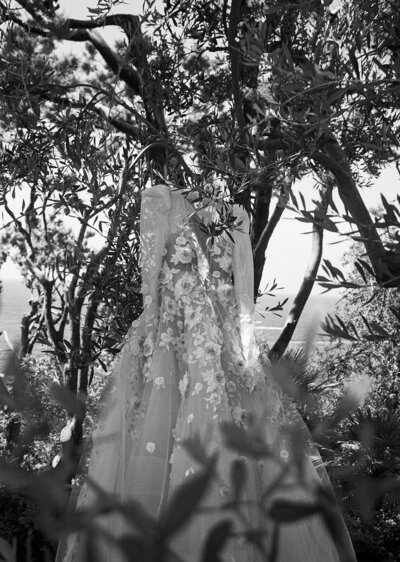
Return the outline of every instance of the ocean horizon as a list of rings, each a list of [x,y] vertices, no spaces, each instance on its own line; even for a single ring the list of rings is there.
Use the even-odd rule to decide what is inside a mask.
[[[20,340],[20,328],[23,315],[29,311],[29,300],[31,296],[29,291],[23,284],[20,279],[12,279],[6,278],[1,280],[2,288],[0,295],[0,337],[0,373],[3,372],[11,347],[17,348]],[[314,333],[314,342],[318,345],[330,340],[327,335],[322,335],[319,326],[326,314],[333,312],[336,304],[339,300],[339,296],[312,294],[307,303],[291,341],[291,346],[301,346],[307,339],[310,332]],[[265,295],[260,298],[256,307],[256,324],[257,332],[262,335],[270,345],[276,340],[284,324],[295,294],[279,292],[275,297]],[[266,308],[276,306],[278,301],[282,302],[285,298],[289,298],[281,313],[265,312]],[[36,356],[43,353],[38,346],[34,352]]]

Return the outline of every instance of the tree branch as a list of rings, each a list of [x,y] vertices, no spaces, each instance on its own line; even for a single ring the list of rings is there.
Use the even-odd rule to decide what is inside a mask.
[[[355,221],[373,269],[377,282],[386,286],[398,286],[398,281],[394,279],[400,275],[400,262],[393,262],[393,255],[387,253],[381,240],[378,231],[362,198],[352,175],[348,159],[337,141],[332,137],[324,145],[322,150],[312,154],[312,159],[331,172],[336,178],[339,195],[346,209]]]
[[[141,95],[141,82],[138,74],[136,70],[126,64],[126,62],[114,51],[113,51],[99,33],[90,30],[85,32],[87,38],[96,48],[113,72],[131,88],[134,94]]]
[[[66,26],[71,29],[89,29],[102,28],[111,25],[115,25],[121,27],[130,39],[132,33],[136,33],[140,25],[140,20],[138,16],[130,14],[117,14],[115,15],[108,15],[99,19],[88,20],[72,19],[67,19],[65,23]]]
[[[65,349],[59,333],[56,329],[54,324],[52,312],[52,292],[53,282],[44,278],[41,282],[44,293],[44,297],[45,317],[47,330],[59,357],[61,361],[65,361],[66,359]]]
[[[270,239],[284,211],[289,197],[290,185],[282,185],[280,192],[280,198],[275,207],[270,218],[260,236],[253,251],[254,267],[254,295],[257,297],[266,260],[265,255]]]
[[[264,138],[260,139],[259,143],[258,148],[266,152],[270,152],[278,150],[292,150],[299,151],[303,149],[302,145],[299,142],[292,138],[287,136],[283,137],[272,137]]]

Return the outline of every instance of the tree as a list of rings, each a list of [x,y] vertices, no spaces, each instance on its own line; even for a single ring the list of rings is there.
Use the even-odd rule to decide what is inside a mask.
[[[9,219],[9,225],[3,236],[3,253],[12,255],[20,267],[26,284],[35,294],[30,317],[26,319],[29,332],[24,334],[23,353],[29,351],[36,341],[49,345],[58,358],[67,388],[81,398],[85,396],[95,361],[100,360],[102,349],[118,351],[120,338],[140,311],[138,253],[138,203],[131,183],[135,177],[134,163],[128,146],[117,137],[108,138],[108,131],[99,132],[97,118],[90,106],[73,113],[68,107],[61,118],[59,108],[43,108],[43,116],[32,114],[29,128],[20,123],[26,116],[24,112],[10,111],[7,134],[13,136],[5,145],[1,164],[3,212]],[[29,49],[21,64],[44,73],[45,62]],[[79,443],[84,407],[72,408],[76,439]],[[64,226],[62,215],[69,215],[79,227],[77,235]],[[20,36],[11,44],[4,51],[12,58],[21,47]],[[93,228],[102,235],[102,245],[97,249],[90,245]],[[22,210],[11,202],[18,194],[22,195]],[[14,97],[10,103],[17,105],[25,100]]]
[[[165,2],[162,13],[149,1],[142,16],[110,13],[116,2],[101,3],[86,20],[64,19],[55,3],[40,4],[35,0],[25,0],[12,5],[1,4],[4,19],[1,98],[5,144],[2,158],[4,207],[20,233],[19,243],[27,244],[26,263],[42,259],[29,242],[41,207],[42,218],[55,211],[75,216],[81,226],[76,248],[66,269],[69,285],[64,297],[71,328],[70,349],[66,351],[59,325],[47,321],[46,329],[57,352],[69,356],[68,385],[76,392],[86,392],[88,368],[94,357],[92,345],[101,302],[108,302],[102,291],[106,271],[118,261],[118,244],[131,251],[124,225],[135,226],[140,190],[149,182],[163,182],[198,192],[200,199],[227,188],[230,199],[243,204],[252,214],[252,235],[257,295],[265,259],[265,250],[286,205],[296,208],[301,219],[313,223],[316,245],[285,330],[271,350],[271,357],[279,358],[286,349],[309,294],[321,260],[323,229],[337,230],[336,219],[338,214],[331,191],[337,191],[346,209],[344,218],[364,244],[373,275],[383,287],[398,286],[399,270],[398,248],[388,247],[359,193],[360,167],[370,175],[379,173],[379,167],[398,158],[398,105],[397,12],[393,0],[372,3],[358,0],[349,6],[336,2],[301,2],[297,3],[244,1]],[[312,171],[321,183],[321,199],[311,211],[298,203],[292,188],[294,180]],[[100,224],[105,211],[108,231],[104,248],[86,260],[86,232]],[[86,44],[88,57],[82,62],[55,56],[55,46],[66,41]],[[8,203],[16,178],[30,195],[19,220]],[[110,25],[120,26],[126,39],[111,47],[97,30]],[[387,202],[385,220],[397,225],[399,212]],[[35,270],[44,295],[54,283]],[[122,284],[118,268],[105,285]],[[210,235],[227,226],[222,221],[211,228]],[[328,275],[335,275],[335,268],[325,261]],[[131,216],[124,197],[132,197]],[[273,194],[280,196],[272,209]]]

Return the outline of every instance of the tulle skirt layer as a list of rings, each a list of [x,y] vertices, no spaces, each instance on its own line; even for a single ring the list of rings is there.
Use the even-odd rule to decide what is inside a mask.
[[[113,372],[115,384],[94,436],[87,481],[83,484],[76,506],[79,511],[92,507],[99,500],[97,491],[90,485],[91,481],[123,502],[138,501],[150,516],[156,519],[162,517],[172,498],[181,485],[202,472],[201,462],[192,456],[185,446],[186,440],[197,439],[208,457],[215,456],[217,478],[213,478],[199,507],[171,539],[170,546],[179,558],[170,558],[187,562],[199,562],[206,539],[212,529],[223,520],[230,519],[236,538],[230,538],[220,558],[227,562],[257,562],[265,559],[256,547],[248,543],[243,536],[244,529],[265,532],[263,543],[266,550],[276,549],[276,562],[336,562],[341,559],[321,516],[317,514],[280,526],[278,535],[268,515],[268,504],[260,510],[260,501],[282,472],[282,465],[272,456],[254,460],[227,447],[221,432],[223,422],[237,423],[243,412],[252,412],[253,418],[250,422],[261,427],[263,438],[282,459],[288,454],[280,434],[279,421],[284,419],[283,404],[273,386],[268,384],[251,392],[243,387],[235,389],[235,406],[225,393],[221,393],[216,415],[214,404],[205,403],[204,396],[198,390],[204,382],[204,375],[198,365],[186,365],[184,372],[180,355],[174,350],[156,349],[153,353],[150,379],[143,383],[143,363],[136,352],[135,341],[129,336]],[[113,540],[132,529],[119,512],[112,512],[97,519],[101,531],[97,543],[98,562],[122,562],[126,559]],[[313,501],[313,488],[322,482],[311,461],[307,460],[302,477],[306,485],[297,484],[295,472],[289,470],[281,480],[283,484],[271,499],[283,498],[304,502]],[[240,494],[240,513],[221,509],[232,496],[232,462],[240,462],[245,465],[246,479]],[[79,532],[68,536],[58,554],[58,560],[79,562],[84,560],[83,548],[84,540]],[[351,560],[351,547],[349,542],[349,555],[346,559]]]

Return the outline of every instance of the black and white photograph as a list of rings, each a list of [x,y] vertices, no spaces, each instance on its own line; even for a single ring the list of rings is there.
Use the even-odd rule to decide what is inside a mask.
[[[0,560],[7,562],[400,562],[400,3],[396,0],[0,0]]]

